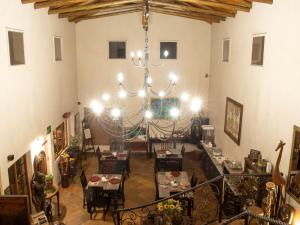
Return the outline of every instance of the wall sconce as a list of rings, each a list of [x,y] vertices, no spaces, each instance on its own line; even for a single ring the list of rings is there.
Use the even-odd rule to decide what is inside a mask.
[[[7,157],[7,161],[13,161],[14,159],[14,155],[8,155]]]

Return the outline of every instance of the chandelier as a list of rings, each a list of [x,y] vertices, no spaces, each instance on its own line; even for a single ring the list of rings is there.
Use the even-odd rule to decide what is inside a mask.
[[[153,88],[153,81],[150,75],[149,70],[150,65],[149,61],[148,34],[149,4],[148,0],[144,0],[142,17],[145,36],[144,43],[145,43],[143,51],[131,52],[131,60],[134,66],[143,69],[143,86],[138,90],[132,91],[124,84],[125,77],[123,73],[116,74],[119,87],[116,104],[112,102],[112,96],[107,93],[103,93],[101,101],[97,100],[91,100],[90,107],[97,116],[97,121],[104,131],[113,137],[120,137],[127,140],[136,137],[143,128],[146,132],[146,137],[149,138],[150,133],[155,135],[157,138],[166,139],[174,137],[174,135],[185,133],[189,130],[192,122],[191,117],[196,115],[200,112],[202,105],[201,99],[197,97],[191,98],[187,92],[183,92],[177,99],[180,99],[180,104],[169,108],[169,119],[163,121],[155,117],[152,107],[151,102],[153,98],[160,100],[162,105],[163,103],[172,93],[178,82],[178,76],[174,73],[169,73],[169,81],[167,86],[165,89],[158,91]],[[127,112],[126,108],[123,103],[129,98],[138,98],[142,99],[139,109],[134,113]],[[167,57],[169,53],[168,51],[164,51],[164,56]],[[183,115],[188,111],[190,115]],[[189,104],[189,110],[185,107]],[[152,65],[156,67],[161,65]]]

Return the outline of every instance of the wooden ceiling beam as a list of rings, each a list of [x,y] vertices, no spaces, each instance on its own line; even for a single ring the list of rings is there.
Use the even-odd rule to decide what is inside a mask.
[[[78,17],[82,16],[95,14],[98,13],[111,13],[116,12],[122,10],[130,10],[137,9],[141,8],[141,4],[137,4],[133,5],[121,6],[114,7],[104,8],[88,10],[77,11],[75,12],[61,13],[59,14],[59,18],[74,17]]]
[[[86,20],[101,18],[105,17],[121,15],[126,14],[137,12],[141,11],[141,9],[133,9],[135,10],[130,10],[126,11],[118,12],[103,14],[88,16],[83,16],[73,20],[72,22],[76,22],[77,23],[81,21]]]
[[[252,2],[251,2],[244,0],[218,0],[218,2],[229,4],[234,5],[245,7],[252,8]]]
[[[269,4],[273,4],[273,0],[249,0],[247,1],[253,2],[257,2]]]
[[[211,24],[214,22],[214,23],[218,23],[221,21],[215,21],[208,19],[200,17],[191,16],[183,14],[173,13],[175,12],[169,12],[164,10],[160,8],[154,8],[156,9],[151,9],[152,12],[168,15],[180,17],[191,19],[203,21],[208,23]]]
[[[46,1],[44,0],[21,0],[23,5],[24,4],[32,3]]]
[[[235,10],[249,12],[250,10],[250,8],[249,7],[245,7],[234,5],[212,1],[202,0],[175,0],[178,2],[188,2],[193,4],[197,6],[210,6],[214,8],[218,8],[231,10]]]
[[[162,2],[154,1],[150,1],[150,3],[148,4],[155,6],[160,6],[167,7],[171,9],[174,9],[185,12],[193,12],[209,14],[218,16],[227,17],[234,17],[235,15],[235,13],[229,13],[222,11],[205,9],[194,7],[186,6],[175,4],[166,3]]]
[[[48,1],[36,2],[34,4],[34,8],[36,9],[50,7],[58,7],[70,4],[81,3],[88,1],[86,0],[46,0]]]
[[[190,16],[191,17],[198,18],[202,19],[202,18],[215,22],[224,21],[225,19],[225,17],[210,15],[200,13],[196,13],[184,12],[176,10],[168,9],[160,7],[156,7],[150,6],[151,11],[155,11],[153,10],[159,11],[157,10],[163,11],[167,13],[171,13],[175,15],[175,14],[179,16],[180,15]]]
[[[48,13],[51,14],[64,13],[69,12],[73,12],[85,10],[89,10],[93,9],[109,7],[118,6],[131,3],[136,3],[140,2],[141,4],[141,0],[121,0],[119,1],[101,2],[85,5],[73,6],[65,8],[49,9]]]

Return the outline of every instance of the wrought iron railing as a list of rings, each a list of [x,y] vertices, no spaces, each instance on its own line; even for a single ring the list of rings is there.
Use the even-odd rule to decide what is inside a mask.
[[[170,196],[170,197],[162,199],[143,205],[131,208],[118,209],[113,212],[113,217],[115,225],[129,225],[166,224],[162,215],[157,212],[157,205],[170,199],[181,199],[185,200],[191,194],[196,203],[191,212],[188,207],[184,206],[184,213],[182,215],[182,220],[176,224],[189,225],[198,225],[210,224],[217,221],[222,224],[226,225],[235,220],[244,219],[247,225],[249,220],[254,218],[260,221],[263,221],[270,224],[281,225],[288,225],[283,222],[266,217],[256,215],[246,210],[241,213],[226,220],[225,221],[221,210],[225,205],[224,200],[225,186],[225,182],[232,178],[239,177],[247,178],[252,177],[258,180],[262,180],[267,181],[264,179],[270,179],[271,174],[224,174],[203,182],[192,188]]]
[[[244,224],[250,224],[250,221],[252,220],[256,220],[259,222],[254,224],[266,224],[283,225],[290,225],[279,220],[275,220],[275,219],[264,216],[257,215],[247,210],[246,210],[241,213],[229,219],[225,220],[220,223],[220,225],[226,225],[231,223],[237,220],[244,220]]]
[[[115,225],[124,225],[153,224],[160,224],[164,219],[164,215],[160,215],[157,211],[157,206],[160,202],[164,202],[170,199],[179,199],[183,201],[183,207],[182,220],[177,223],[184,225],[197,224],[196,221],[200,221],[203,223],[209,223],[219,219],[219,215],[222,197],[222,189],[221,185],[222,185],[223,176],[220,176],[204,182],[193,187],[189,189],[170,196],[167,198],[162,199],[140,206],[131,208],[119,209],[114,211],[113,216]],[[195,205],[193,211],[200,211],[204,214],[198,214],[199,219],[194,217],[191,213],[191,208],[186,204],[185,200],[189,201],[189,195],[193,195],[193,198],[199,198],[202,203]],[[215,204],[213,208],[206,208],[205,206],[211,206],[212,200]]]

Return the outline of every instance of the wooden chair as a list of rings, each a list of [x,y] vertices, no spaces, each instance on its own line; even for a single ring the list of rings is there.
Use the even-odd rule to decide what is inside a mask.
[[[112,159],[107,159],[103,161],[101,161],[100,168],[100,173],[103,174],[122,174],[122,172],[124,168],[122,168],[118,160]]]
[[[89,214],[90,212],[90,219],[92,219],[92,215],[96,210],[98,208],[103,208],[103,216],[105,221],[106,212],[107,214],[110,204],[110,197],[105,194],[102,187],[98,187],[96,188],[89,188],[86,193],[87,205],[87,209]]]
[[[83,136],[82,134],[83,139],[82,144],[82,153],[83,151],[85,155],[85,159],[87,158],[86,153],[89,151],[93,151],[95,153],[94,139],[91,132],[90,128],[86,120],[87,119],[83,119],[82,124],[82,128]]]
[[[118,191],[118,200],[122,201],[121,202],[122,207],[124,208],[125,196],[125,183],[126,177],[125,170],[123,170],[121,183],[120,187]]]
[[[158,185],[157,174],[156,173],[154,174],[155,184],[156,192],[155,197],[155,201],[159,200],[159,189]]]
[[[96,151],[96,155],[98,162],[98,173],[100,173],[100,169],[101,159],[102,155],[99,147],[97,147]]]
[[[197,185],[198,179],[195,174],[194,172],[193,172],[190,182],[191,187],[195,187]],[[193,210],[195,206],[194,199],[194,197],[191,202],[190,201],[191,207]]]
[[[85,172],[82,170],[80,177],[80,179],[83,191],[83,208],[85,208],[86,204],[86,193],[88,182],[85,175]]]

